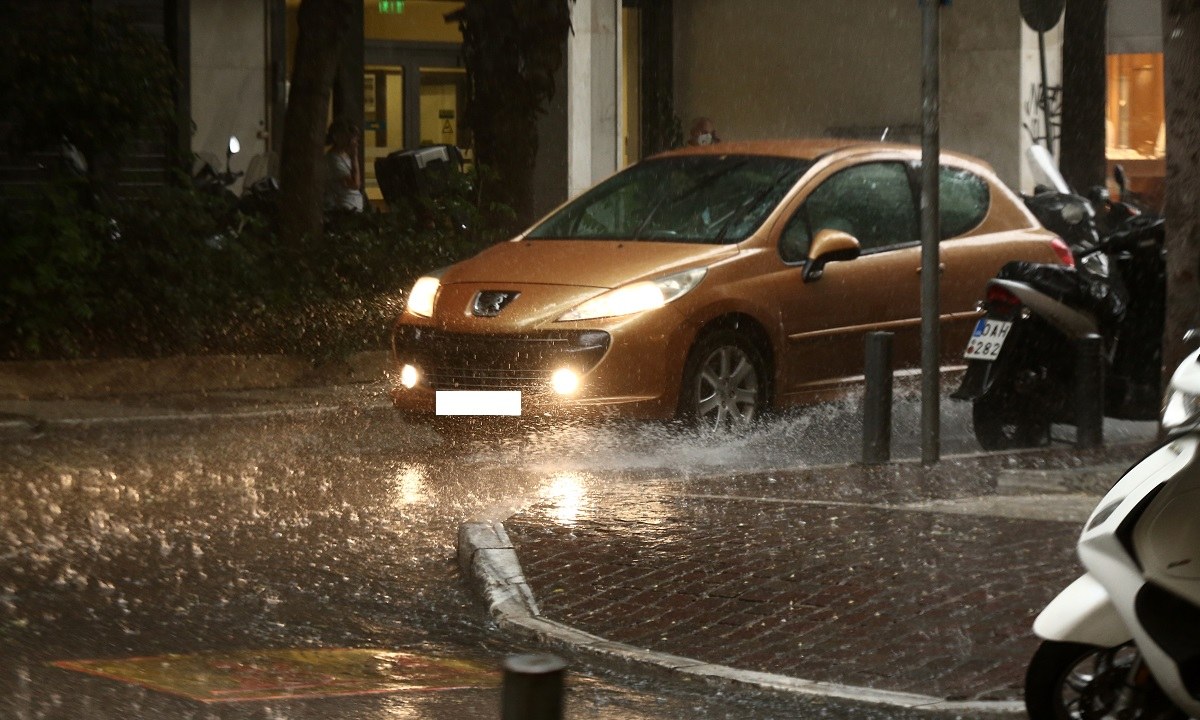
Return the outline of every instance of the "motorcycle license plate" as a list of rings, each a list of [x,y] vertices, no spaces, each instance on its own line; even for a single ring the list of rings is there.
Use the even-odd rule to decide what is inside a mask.
[[[1012,322],[981,318],[977,323],[964,353],[964,357],[969,360],[977,360],[994,361],[998,356],[1005,340],[1012,326]]]

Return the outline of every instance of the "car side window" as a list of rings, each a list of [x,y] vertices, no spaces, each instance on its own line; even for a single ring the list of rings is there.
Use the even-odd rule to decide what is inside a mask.
[[[785,263],[795,263],[802,262],[806,259],[810,241],[807,219],[803,207],[790,218],[781,235],[779,243],[779,255]]]
[[[919,241],[919,232],[916,210],[907,168],[901,162],[876,162],[857,165],[841,171],[828,178],[808,196],[802,212],[807,215],[809,233],[813,235],[825,228],[845,231],[858,240],[864,253]]]
[[[986,181],[968,170],[945,166],[941,166],[939,174],[939,189],[940,223],[942,239],[953,238],[964,234],[979,225],[986,216],[990,205],[990,190]]]

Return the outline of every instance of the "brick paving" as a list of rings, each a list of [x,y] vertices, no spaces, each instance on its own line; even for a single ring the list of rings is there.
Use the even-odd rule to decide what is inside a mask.
[[[1019,700],[1025,665],[1038,643],[1029,628],[1038,611],[1079,572],[1073,549],[1079,523],[940,513],[869,504],[812,504],[775,485],[735,496],[685,494],[690,490],[648,492],[642,498],[614,490],[611,497],[596,498],[566,522],[551,503],[532,507],[505,522],[543,616],[611,640],[742,669],[961,700]],[[754,490],[753,482],[741,482],[738,490]]]

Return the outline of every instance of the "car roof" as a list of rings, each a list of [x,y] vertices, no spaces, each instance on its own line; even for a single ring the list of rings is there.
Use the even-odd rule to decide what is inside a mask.
[[[653,157],[663,157],[689,155],[722,155],[735,154],[789,157],[806,160],[814,160],[835,153],[847,155],[869,154],[885,151],[897,151],[920,158],[921,147],[915,145],[840,138],[799,138],[793,139],[726,141],[706,146],[688,146],[664,152]],[[956,152],[942,151],[941,158],[956,158],[983,166],[991,170],[991,165],[977,158]]]

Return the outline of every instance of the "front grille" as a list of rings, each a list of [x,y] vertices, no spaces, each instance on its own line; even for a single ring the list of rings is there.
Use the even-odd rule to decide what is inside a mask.
[[[433,390],[512,390],[537,391],[545,388],[554,370],[567,366],[584,374],[597,364],[609,347],[610,335],[601,331],[569,331],[512,335],[492,335],[453,333],[405,326],[397,329],[393,341],[396,357],[403,362],[410,362],[421,369],[426,382]]]

